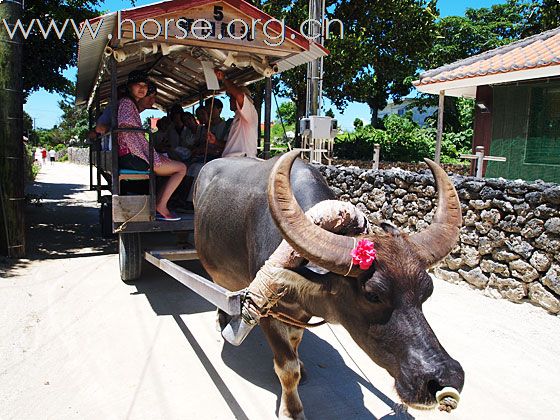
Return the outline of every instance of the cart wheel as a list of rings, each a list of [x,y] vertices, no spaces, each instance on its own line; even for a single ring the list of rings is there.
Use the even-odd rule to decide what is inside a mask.
[[[119,259],[121,279],[125,282],[132,282],[136,280],[140,277],[141,273],[142,262],[141,241],[139,233],[119,233]]]

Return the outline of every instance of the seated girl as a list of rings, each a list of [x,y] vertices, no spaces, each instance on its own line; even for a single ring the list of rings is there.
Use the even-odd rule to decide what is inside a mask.
[[[161,220],[180,220],[167,207],[169,199],[186,174],[187,168],[184,163],[172,160],[154,151],[154,171],[156,175],[169,177],[163,188],[157,194],[156,204],[157,218]],[[126,95],[119,101],[118,116],[118,128],[143,128],[138,107],[138,101],[146,96],[148,88],[148,79],[146,73],[139,71],[134,71],[129,74]],[[149,146],[144,134],[140,132],[126,132],[118,134],[119,152],[119,167],[128,169],[141,170],[149,170]]]

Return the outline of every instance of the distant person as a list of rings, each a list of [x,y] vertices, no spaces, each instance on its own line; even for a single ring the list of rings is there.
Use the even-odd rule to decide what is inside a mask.
[[[225,73],[218,69],[214,69],[216,76],[223,84],[226,92],[230,100],[230,111],[236,112],[225,143],[219,141],[215,135],[211,132],[208,137],[208,142],[225,146],[221,157],[230,157],[241,156],[256,157],[257,153],[258,125],[258,115],[251,98],[250,91],[244,86],[239,87],[225,77]]]
[[[42,164],[42,152],[40,147],[37,147],[34,154],[34,160],[37,161],[38,164]]]
[[[54,165],[55,160],[56,156],[56,153],[54,149],[52,147],[51,150],[48,152],[49,154],[51,165],[51,166]]]
[[[212,98],[205,101],[205,108],[210,118],[210,130],[214,135],[217,141],[213,143],[209,141],[208,148],[208,161],[222,156],[231,125],[233,120],[226,121],[220,116],[223,109],[223,102],[219,99],[214,99],[212,104]]]
[[[46,165],[47,152],[46,148],[42,148],[41,152],[41,156],[43,164],[44,165]]]

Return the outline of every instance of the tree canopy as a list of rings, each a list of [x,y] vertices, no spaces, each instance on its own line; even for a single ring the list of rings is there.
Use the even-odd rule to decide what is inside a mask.
[[[463,16],[453,16],[445,17],[436,22],[436,32],[435,43],[424,59],[420,63],[423,68],[427,69],[434,68],[508,44],[517,40],[560,26],[560,3],[556,0],[525,1],[521,0],[507,0],[506,2],[494,5],[488,8],[468,8]]]
[[[430,50],[435,34],[435,20],[439,14],[435,1],[415,0],[405,0],[381,2],[374,0],[342,0],[332,12],[332,18],[340,18],[344,23],[346,33],[343,39],[334,39],[326,43],[332,54],[325,62],[325,93],[338,108],[344,108],[347,103],[352,101],[365,103],[370,107],[373,123],[376,124],[377,112],[385,106],[390,97],[398,101],[412,90],[411,82],[421,59]]]
[[[24,90],[27,94],[42,88],[50,92],[71,93],[72,83],[63,75],[63,71],[77,64],[77,51],[78,39],[69,23],[64,36],[59,40],[53,31],[49,38],[45,39],[39,28],[35,23],[28,38],[23,44],[23,70]],[[100,14],[99,5],[102,0],[42,0],[42,1],[25,2],[25,7],[21,21],[26,27],[34,19],[40,18],[45,30],[51,19],[57,22],[59,29],[67,19],[73,19],[77,25],[84,20],[92,18]]]

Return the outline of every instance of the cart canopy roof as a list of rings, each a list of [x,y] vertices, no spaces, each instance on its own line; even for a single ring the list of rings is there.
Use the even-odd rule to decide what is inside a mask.
[[[145,70],[158,89],[157,107],[163,111],[175,104],[189,106],[211,95],[207,89],[202,67],[202,61],[208,61],[224,70],[229,78],[240,84],[246,85],[274,73],[284,71],[329,54],[326,49],[250,4],[242,0],[171,0],[108,14],[89,21],[91,31],[87,28],[88,22],[82,23],[83,34],[79,42],[78,73],[76,104],[92,106],[97,93],[100,104],[109,102],[111,91],[109,69],[109,57],[114,56],[117,61],[117,83],[124,84],[131,70]]]

